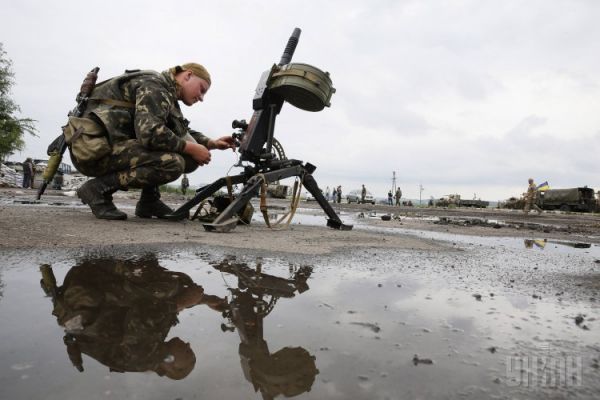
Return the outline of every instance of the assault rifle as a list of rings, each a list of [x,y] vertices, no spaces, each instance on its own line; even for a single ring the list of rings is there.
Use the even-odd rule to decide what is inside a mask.
[[[167,217],[174,220],[186,219],[191,209],[223,187],[240,184],[244,185],[242,191],[214,221],[203,225],[207,231],[227,231],[233,229],[237,223],[237,215],[258,192],[261,186],[290,177],[298,177],[306,188],[315,198],[328,217],[327,226],[336,229],[351,230],[353,226],[344,224],[323,195],[312,175],[316,167],[310,163],[283,157],[277,157],[275,153],[280,147],[274,137],[275,120],[285,101],[299,108],[309,111],[319,111],[329,104],[330,97],[336,91],[331,85],[329,74],[307,64],[290,64],[291,60],[300,36],[300,29],[296,27],[289,39],[279,63],[262,73],[256,89],[252,104],[254,111],[249,123],[244,120],[233,120],[232,128],[239,130],[232,135],[238,140],[240,156],[240,166],[244,166],[244,172],[238,175],[221,178],[212,183],[197,190],[195,196]]]
[[[45,191],[46,187],[53,179],[62,161],[62,158],[68,146],[65,139],[64,134],[61,133],[48,147],[47,153],[50,157],[48,164],[44,172],[43,177],[44,180],[37,193],[37,200],[39,200]],[[81,117],[85,111],[89,98],[97,80],[98,76],[99,67],[95,67],[87,74],[81,86],[80,91],[76,98],[77,104],[74,109],[69,112],[67,116]]]

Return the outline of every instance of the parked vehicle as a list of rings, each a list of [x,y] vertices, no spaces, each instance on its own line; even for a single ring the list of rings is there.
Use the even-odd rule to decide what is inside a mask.
[[[267,186],[267,195],[268,197],[284,199],[287,197],[289,191],[289,187],[290,186],[273,183],[272,183]]]
[[[516,197],[510,197],[510,198],[498,204],[498,208],[509,209],[521,210],[525,207],[524,206],[525,201],[524,201],[523,197],[518,198]]]
[[[466,207],[483,208],[487,208],[489,205],[489,201],[479,200],[472,199],[474,200],[461,199],[459,205],[461,207]]]
[[[472,200],[462,199],[459,194],[451,194],[444,196],[435,202],[435,207],[452,207],[450,206],[464,207],[485,208],[489,206],[489,202],[481,200],[473,199]]]
[[[362,203],[370,203],[374,205],[375,204],[375,200],[372,194],[368,191],[367,191],[364,202],[362,200],[362,190],[351,190],[346,196],[347,201],[348,203],[352,203],[354,202],[359,204]]]
[[[540,192],[537,201],[538,206],[545,210],[551,210],[558,209],[562,211],[576,211],[591,212],[595,210],[596,204],[593,188],[585,187],[576,187],[578,188],[560,189],[552,189]]]

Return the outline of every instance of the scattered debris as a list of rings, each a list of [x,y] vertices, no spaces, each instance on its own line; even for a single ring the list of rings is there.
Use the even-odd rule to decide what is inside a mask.
[[[433,362],[431,359],[425,358],[418,358],[420,357],[416,354],[415,354],[412,360],[414,365],[422,364],[426,364],[430,365],[434,363]]]
[[[368,328],[374,332],[376,332],[374,333],[380,332],[381,328],[376,324],[372,323],[358,322],[351,322],[351,324],[356,325],[362,326]]]

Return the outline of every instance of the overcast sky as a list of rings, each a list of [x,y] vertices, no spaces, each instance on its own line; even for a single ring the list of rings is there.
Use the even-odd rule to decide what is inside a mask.
[[[600,0],[514,0],[298,1],[104,1],[100,2],[23,0],[3,3],[0,37],[17,78],[12,95],[21,108],[21,116],[36,119],[40,137],[26,137],[27,148],[10,159],[43,158],[48,144],[58,134],[86,72],[99,65],[101,80],[135,68],[160,70],[189,61],[203,63],[211,73],[213,84],[203,103],[182,109],[194,128],[214,137],[232,133],[231,120],[251,117],[251,98],[261,73],[277,62],[294,27],[303,29],[293,61],[307,63],[330,72],[336,90],[331,107],[317,113],[302,111],[286,103],[278,117],[275,136],[283,145],[288,156],[316,164],[315,176],[321,187],[342,185],[345,191],[359,188],[362,182],[377,196],[384,196],[391,186],[393,170],[406,197],[419,198],[419,185],[424,186],[423,199],[454,193],[496,201],[524,192],[529,177],[557,188],[587,185],[600,189],[596,158],[600,152]],[[227,173],[236,160],[234,152],[213,152],[213,163],[196,171],[190,178],[192,183],[209,182]]]

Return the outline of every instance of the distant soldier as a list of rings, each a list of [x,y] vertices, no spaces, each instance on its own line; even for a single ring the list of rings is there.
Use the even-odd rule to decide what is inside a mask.
[[[338,204],[341,203],[342,195],[342,189],[341,185],[338,185],[337,190],[337,200]]]
[[[525,197],[524,213],[527,215],[532,208],[536,210],[540,214],[542,213],[542,209],[537,206],[536,202],[538,194],[537,186],[532,178],[529,178],[528,182],[529,184]]]
[[[398,187],[395,194],[395,204],[396,206],[400,206],[401,202],[402,192],[400,188],[401,187]]]
[[[391,189],[388,193],[388,205],[392,206],[393,204],[393,195]]]
[[[362,185],[361,196],[361,203],[365,204],[366,194],[367,196],[367,191],[364,184]]]
[[[332,200],[335,204],[337,197],[337,191],[336,187],[333,187],[331,197],[331,202]]]
[[[187,174],[183,174],[183,177],[181,183],[181,190],[183,195],[185,196],[187,191],[187,189],[189,186],[189,181],[187,177]]]
[[[23,178],[22,187],[24,188],[28,188],[33,187],[34,171],[33,163],[32,159],[28,157],[22,164],[23,168]]]

